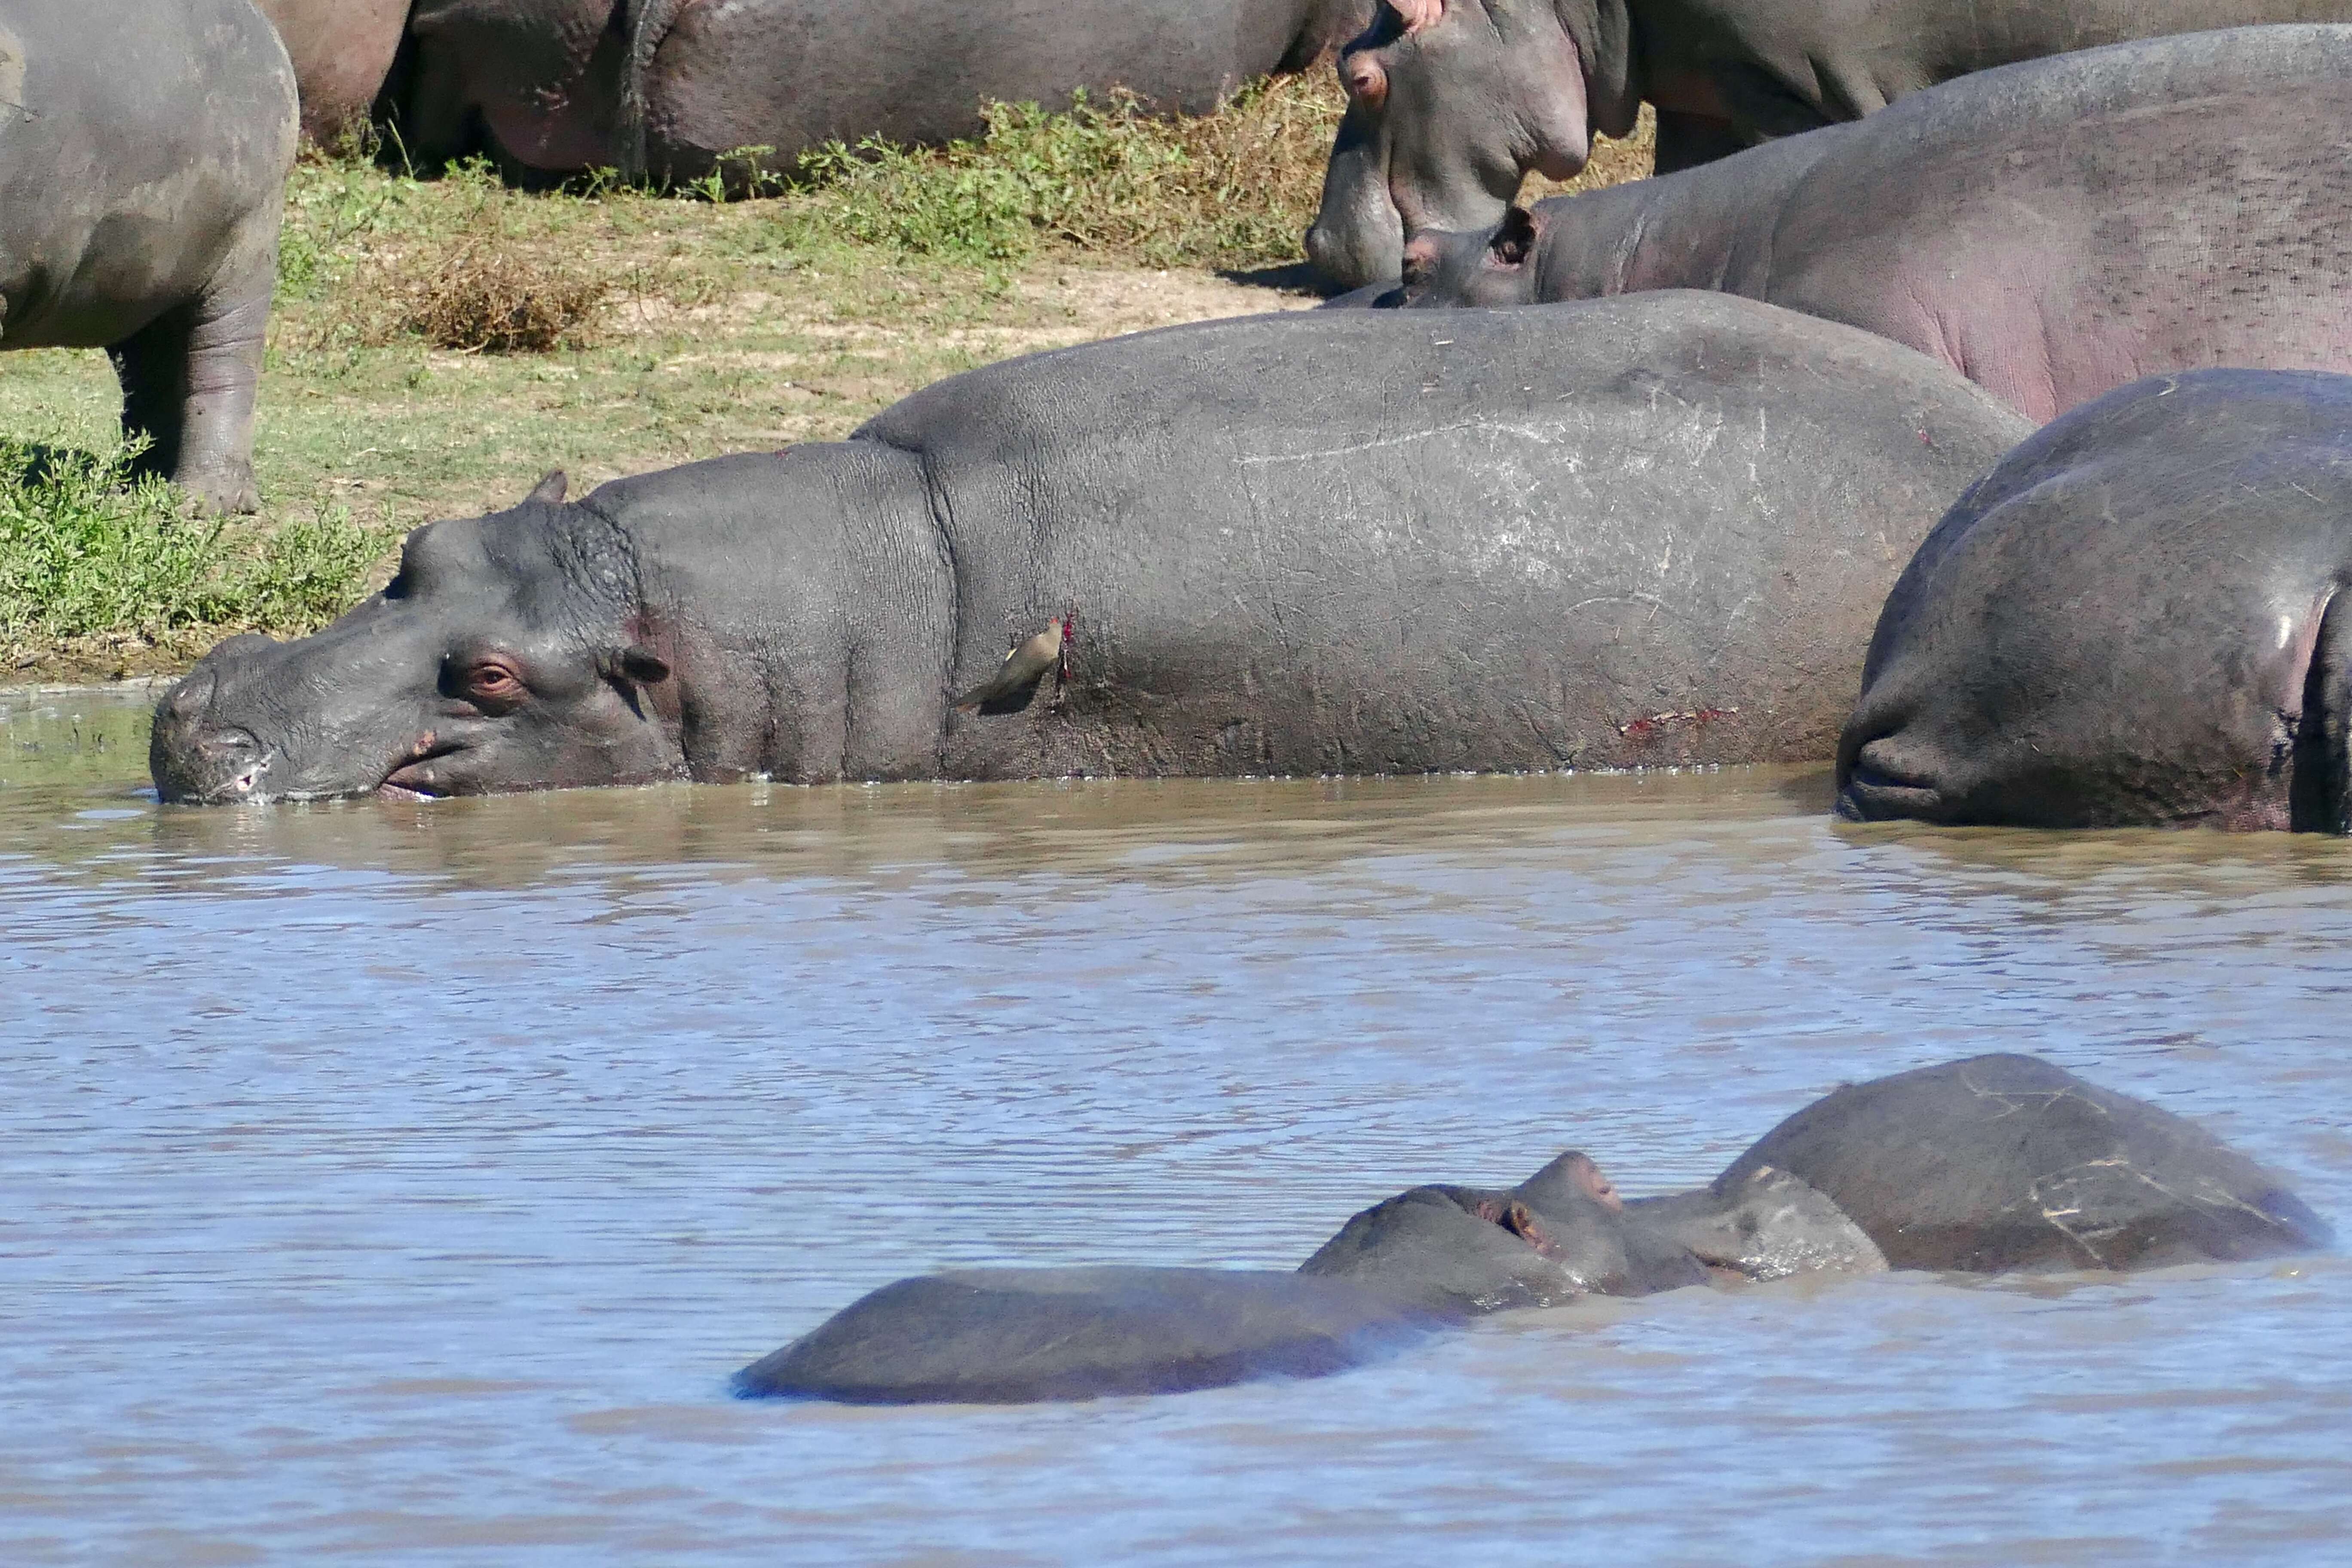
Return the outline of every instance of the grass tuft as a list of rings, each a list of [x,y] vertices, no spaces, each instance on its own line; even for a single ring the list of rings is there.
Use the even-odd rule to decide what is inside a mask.
[[[386,296],[393,307],[373,341],[380,346],[397,333],[415,334],[436,348],[466,353],[538,353],[588,347],[595,341],[614,287],[614,279],[574,266],[546,260],[508,236],[494,235],[479,238],[460,238],[430,257],[404,258],[386,279]]]
[[[872,140],[852,148],[837,142],[803,160],[802,178],[813,185],[794,216],[861,243],[970,261],[1020,261],[1050,241],[1152,267],[1252,268],[1294,261],[1319,199],[1322,168],[1346,100],[1322,72],[1251,85],[1215,115],[1157,119],[1123,93],[1098,104],[1080,93],[1068,113],[1046,113],[1034,104],[988,104],[982,137],[935,149],[908,149]]]
[[[94,453],[0,437],[0,636],[13,645],[114,634],[155,638],[193,626],[276,631],[307,631],[329,618],[353,596],[370,567],[392,543],[394,531],[358,523],[338,508],[265,531],[228,520],[201,521],[186,515],[184,499],[158,477],[131,475],[137,447]]]

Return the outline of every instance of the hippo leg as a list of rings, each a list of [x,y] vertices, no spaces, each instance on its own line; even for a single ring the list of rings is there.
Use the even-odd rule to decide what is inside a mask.
[[[172,310],[109,351],[124,393],[123,426],[125,437],[144,434],[152,443],[139,462],[140,471],[160,473],[190,492],[208,512],[251,512],[259,505],[251,464],[257,396],[269,296],[266,287],[232,295],[214,294]]]

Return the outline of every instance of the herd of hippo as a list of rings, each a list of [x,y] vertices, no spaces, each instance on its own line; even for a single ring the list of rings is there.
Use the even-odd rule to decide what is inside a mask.
[[[251,509],[256,398],[287,170],[299,133],[387,117],[413,156],[488,155],[513,178],[695,177],[754,144],[783,161],[829,141],[937,142],[971,132],[983,104],[1125,88],[1160,110],[1207,110],[1249,78],[1336,57],[1349,98],[1307,248],[1342,308],[1180,326],[990,365],[918,392],[841,441],[722,458],[570,494],[559,471],[509,510],[415,530],[389,586],[310,637],[225,641],[162,699],[150,762],[164,802],[251,803],[651,783],[1587,769],[1831,759],[1843,816],[2066,827],[2153,825],[2352,832],[2352,0],[0,0],[0,343],[109,349],[146,463],[215,510]],[[2274,1179],[2187,1122],[2027,1057],[1982,1057],[1844,1089],[1788,1120],[1701,1191],[1629,1201],[1579,1152],[1509,1188],[1423,1185],[1357,1215],[1295,1273],[1168,1268],[991,1269],[891,1284],[738,1375],[741,1391],[876,1402],[1071,1398],[1330,1373],[1478,1313],[1818,1271],[2123,1268],[2323,1247],[2327,1228]],[[1570,176],[1647,102],[1657,115],[1655,177],[1520,207],[1526,175]]]
[[[914,395],[844,440],[648,473],[571,499],[555,474],[512,510],[417,530],[391,586],[313,637],[223,643],[159,707],[152,771],[167,801],[241,802],[695,780],[1543,770],[1835,759],[1842,816],[2053,826],[2179,825],[2344,830],[2352,817],[2352,677],[2336,590],[2352,577],[2352,542],[2336,520],[2352,352],[2351,43],[2352,0],[2242,0],[2230,10],[2083,0],[1950,5],[1653,0],[0,0],[0,339],[110,348],[148,462],[217,508],[251,506],[255,400],[284,171],[298,129],[370,110],[398,119],[412,153],[481,151],[550,177],[597,164],[674,176],[738,145],[961,134],[982,100],[1126,85],[1166,108],[1205,108],[1246,77],[1338,53],[1349,102],[1307,247],[1352,308],[1178,327],[983,367]],[[1646,100],[1660,116],[1657,176],[1525,208],[1510,205],[1526,173],[1570,174]]]

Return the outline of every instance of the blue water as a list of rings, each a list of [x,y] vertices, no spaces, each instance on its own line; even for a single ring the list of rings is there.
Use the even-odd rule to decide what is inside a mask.
[[[2274,836],[2019,834],[1832,826],[1818,776],[1744,770],[1701,776],[796,789],[754,785],[244,811],[161,810],[142,795],[142,708],[69,693],[0,702],[0,1562],[597,1563],[1155,1562],[1830,1563],[2342,1561],[2352,1529],[2352,1268],[2343,1256],[2144,1275],[1984,1282],[1895,1274],[1509,1315],[1341,1378],[1068,1406],[877,1410],[731,1401],[726,1376],[880,1282],[934,1267],[1031,1261],[1292,1265],[1360,1206],[1419,1180],[1516,1181],[1567,1145],[1590,1149],[1630,1193],[1692,1183],[1836,1082],[1988,1048],[2030,1050],[2207,1121],[2352,1234],[2352,1056],[2345,1043],[2352,845]]]

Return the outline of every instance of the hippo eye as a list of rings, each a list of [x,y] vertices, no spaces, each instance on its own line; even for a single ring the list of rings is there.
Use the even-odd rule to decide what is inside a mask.
[[[467,674],[463,688],[464,694],[470,700],[488,704],[503,704],[518,700],[523,693],[523,683],[516,671],[501,662],[486,660],[474,666]]]

